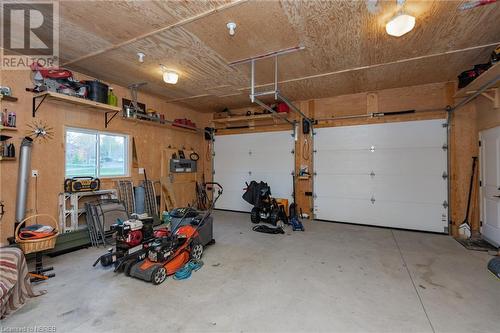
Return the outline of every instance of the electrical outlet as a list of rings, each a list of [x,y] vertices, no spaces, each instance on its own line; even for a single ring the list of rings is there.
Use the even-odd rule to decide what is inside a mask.
[[[38,177],[39,175],[39,174],[38,170],[32,170],[31,175],[32,173],[32,177]]]
[[[144,174],[144,168],[139,168],[138,171],[139,174]]]

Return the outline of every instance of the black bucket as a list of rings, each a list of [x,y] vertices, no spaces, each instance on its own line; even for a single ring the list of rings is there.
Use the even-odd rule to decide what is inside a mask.
[[[93,100],[93,101],[102,103],[107,104],[108,100],[108,85],[105,84],[97,80],[92,80],[94,81],[85,81],[85,84],[88,88],[88,99]]]

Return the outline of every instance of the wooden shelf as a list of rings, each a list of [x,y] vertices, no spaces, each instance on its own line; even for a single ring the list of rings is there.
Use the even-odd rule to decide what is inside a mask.
[[[17,98],[12,96],[8,96],[0,94],[0,100],[2,101],[15,102],[19,99]]]
[[[0,156],[0,161],[14,161],[17,159],[14,157],[8,157]]]
[[[161,127],[165,127],[174,130],[191,133],[198,133],[198,128],[183,127],[179,126],[175,126],[169,122],[162,123],[158,121],[141,119],[137,118],[131,118],[123,117],[124,120],[146,125]]]
[[[246,116],[236,116],[224,118],[214,119],[213,120],[214,123],[219,123],[224,124],[234,122],[248,122],[261,120],[278,119],[283,119],[287,117],[289,113],[284,113],[274,114],[268,113],[270,114],[265,114]]]
[[[472,94],[479,90],[482,86],[493,80],[500,75],[500,62],[491,67],[486,71],[465,87],[459,90],[455,93],[454,98],[460,98],[467,97]],[[500,80],[490,88],[493,89],[500,87]]]
[[[0,131],[17,131],[17,128],[15,127],[11,127],[0,125]]]
[[[93,109],[97,111],[110,112],[108,111],[116,112],[120,112],[121,108],[119,107],[97,102],[90,100],[72,96],[67,95],[59,93],[46,91],[35,95],[33,98],[36,99],[47,99],[56,102],[68,103],[77,105]]]

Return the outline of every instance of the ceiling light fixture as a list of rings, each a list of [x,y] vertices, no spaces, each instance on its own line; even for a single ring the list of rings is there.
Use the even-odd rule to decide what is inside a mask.
[[[227,29],[229,29],[229,34],[230,36],[234,36],[235,35],[236,23],[232,22],[228,22],[226,25]]]
[[[171,84],[175,84],[178,82],[179,74],[176,72],[168,69],[163,65],[160,64],[160,66],[163,72],[163,81],[166,83]]]
[[[392,36],[399,37],[411,31],[415,26],[415,17],[404,13],[403,12],[402,8],[404,4],[405,0],[397,0],[397,4],[400,9],[398,13],[386,24],[386,33]]]
[[[138,60],[141,64],[142,63],[144,62],[145,54],[143,52],[139,52],[137,53],[138,59]]]

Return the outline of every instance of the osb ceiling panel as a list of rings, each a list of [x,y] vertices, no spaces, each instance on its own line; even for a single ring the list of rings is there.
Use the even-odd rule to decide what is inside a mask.
[[[454,79],[458,73],[476,63],[486,61],[495,43],[500,43],[500,5],[494,4],[466,11],[457,10],[462,1],[406,1],[405,11],[417,17],[415,30],[400,38],[389,37],[385,31],[385,24],[397,11],[395,1],[343,1],[243,1],[199,1],[61,2],[61,58],[69,60],[68,67],[107,81],[123,85],[144,81],[149,83],[143,90],[165,97],[167,101],[184,104],[201,111],[211,112],[226,107],[240,107],[249,105],[248,90],[250,79],[249,64],[229,66],[229,62],[302,44],[306,49],[279,57],[279,72],[280,88],[287,97],[296,100],[450,80]],[[257,83],[261,89],[269,89],[274,78],[273,59],[257,61]],[[162,81],[159,63],[180,73],[178,85],[167,85]],[[230,38],[226,27],[228,21],[237,22],[236,35]],[[146,53],[146,61],[140,65],[135,55],[140,51]]]

